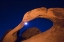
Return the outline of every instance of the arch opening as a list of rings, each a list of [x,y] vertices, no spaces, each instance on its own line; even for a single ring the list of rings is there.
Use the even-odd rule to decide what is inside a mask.
[[[41,29],[39,30],[43,32],[49,29],[53,26],[53,22],[51,20],[44,18],[37,18],[33,20],[29,22],[28,21],[29,25],[26,27],[24,28],[27,29],[33,27],[37,27],[39,29]]]

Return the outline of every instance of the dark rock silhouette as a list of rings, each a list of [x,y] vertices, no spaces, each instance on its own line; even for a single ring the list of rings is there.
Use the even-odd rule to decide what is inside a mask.
[[[17,38],[16,42],[20,42],[24,40],[26,40],[33,36],[38,34],[42,32],[37,28],[35,27],[30,27],[32,28],[29,28],[25,30],[21,33],[21,35],[22,36],[17,36]],[[19,35],[19,33],[17,34]]]
[[[33,28],[29,28],[23,32],[21,36],[23,39],[24,40],[25,40],[32,37],[33,36],[38,34],[42,32],[37,28],[35,27],[31,27]]]

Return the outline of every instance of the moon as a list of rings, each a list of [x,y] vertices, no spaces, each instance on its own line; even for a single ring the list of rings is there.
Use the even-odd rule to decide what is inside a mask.
[[[27,25],[29,23],[25,22],[24,25]]]

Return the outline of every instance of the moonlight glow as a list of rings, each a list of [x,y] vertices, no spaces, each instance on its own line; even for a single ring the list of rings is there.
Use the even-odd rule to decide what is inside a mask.
[[[27,25],[29,23],[26,22],[23,24]]]

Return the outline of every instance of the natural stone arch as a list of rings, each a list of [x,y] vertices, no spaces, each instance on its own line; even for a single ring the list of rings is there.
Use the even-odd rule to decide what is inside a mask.
[[[53,10],[52,12],[53,9],[56,10],[53,8],[47,9],[43,7],[39,8],[37,8],[33,10],[28,12],[24,15],[23,19],[18,26],[17,26],[13,29],[4,37],[3,42],[6,42],[4,41],[9,42],[16,42],[14,41],[18,38],[17,37],[16,33],[24,26],[24,22],[28,22],[34,19],[39,17],[44,18],[46,18],[52,20],[54,24],[53,25],[51,28],[43,33],[36,35],[27,40],[21,42],[64,42],[64,25],[63,27],[64,23],[63,20],[64,22],[64,17],[63,19],[64,13],[63,16],[61,14],[60,16],[62,16],[62,17],[60,17],[54,14]],[[61,11],[60,13],[62,13]],[[56,9],[57,9],[57,8],[56,7]],[[59,8],[58,7],[58,9],[59,9]],[[63,8],[62,7],[62,9],[63,9]],[[63,12],[64,12],[64,11],[63,10]]]
[[[40,17],[40,18],[47,18],[47,19],[50,19],[51,21],[53,21],[53,26],[50,29],[44,32],[44,33],[38,34],[39,35],[33,36],[32,38],[29,39],[21,42],[64,42],[64,34],[63,33],[64,33],[64,26],[63,25],[64,25],[64,22],[63,21],[64,21],[63,15],[64,16],[64,11],[63,8],[50,8],[48,9],[48,12],[46,8],[46,11],[44,13],[42,13],[43,12],[43,10],[39,11],[39,9],[42,9],[42,8],[38,8],[31,11],[31,13],[28,12],[28,13],[26,13],[24,19],[26,21],[28,20],[28,18],[31,20],[31,18],[32,18],[32,21],[33,19]],[[53,10],[56,10],[60,12],[56,13],[56,11],[55,12]],[[32,14],[32,12],[37,14]],[[62,13],[58,15],[58,13]],[[60,9],[61,11],[59,11]],[[34,15],[34,17],[32,15]],[[30,19],[29,17],[31,17]],[[63,14],[61,15],[61,14]],[[41,11],[42,11],[42,12]],[[36,13],[37,12],[37,13]],[[63,12],[63,13],[62,12]],[[29,14],[28,13],[29,13]],[[41,13],[41,14],[40,13]],[[31,15],[30,14],[31,14]],[[60,16],[59,16],[60,15]],[[33,17],[33,18],[32,17]]]

